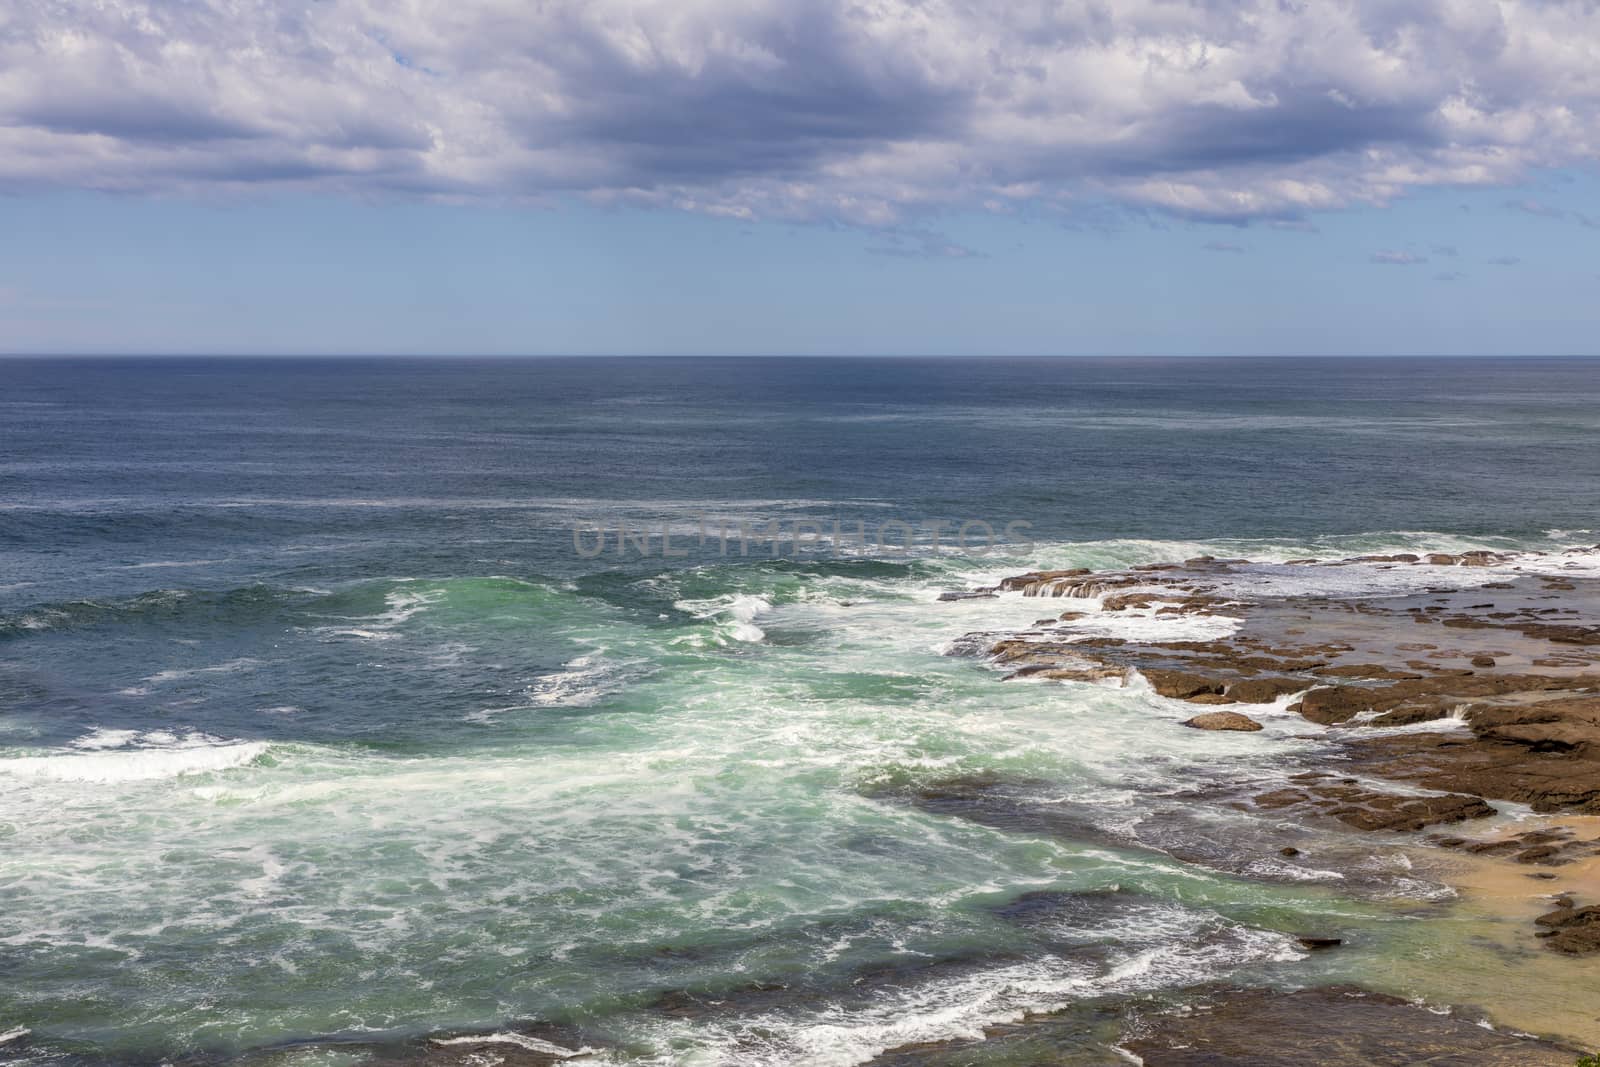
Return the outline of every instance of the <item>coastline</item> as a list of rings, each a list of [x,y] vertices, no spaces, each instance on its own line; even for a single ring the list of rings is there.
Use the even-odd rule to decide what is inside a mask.
[[[1571,1050],[1600,1048],[1600,990],[1585,981],[1597,943],[1586,907],[1600,903],[1600,632],[1591,622],[1599,595],[1598,546],[1557,555],[1477,552],[1264,563],[1209,558],[1109,572],[1077,569],[1020,574],[960,596],[1022,595],[1053,600],[1069,609],[1015,634],[988,634],[984,653],[1012,681],[1147,687],[1159,697],[1196,706],[1185,726],[1250,734],[1292,715],[1334,745],[1276,790],[1218,789],[1218,798],[1241,810],[1277,815],[1352,838],[1372,834],[1399,847],[1419,876],[1449,886],[1454,899],[1430,909],[1421,945],[1391,955],[1388,974],[1368,974],[1364,988],[1472,1016],[1507,1034],[1535,1035],[1559,1043],[1560,1055],[1526,1049],[1505,1062],[1559,1062]],[[1385,596],[1273,591],[1273,581],[1293,567],[1349,568],[1438,577],[1400,584]],[[1192,640],[1155,640],[1143,626],[1108,627],[1107,620],[1161,618],[1230,619],[1230,627]],[[1176,1025],[1138,1051],[1150,1064],[1189,1063],[1183,1056],[1159,1054],[1195,1039],[1192,1030]],[[1459,1062],[1503,1062],[1483,1051]]]
[[[1600,855],[1591,855],[1553,866],[1529,866],[1505,854],[1477,854],[1427,845],[1411,850],[1420,871],[1451,886],[1458,895],[1444,914],[1432,922],[1455,927],[1447,986],[1460,990],[1461,1002],[1477,1006],[1504,1028],[1566,1039],[1592,1051],[1600,1047],[1600,985],[1584,980],[1595,965],[1595,956],[1568,956],[1543,948],[1536,919],[1551,912],[1560,897],[1592,902],[1600,883]],[[1485,842],[1507,839],[1514,834],[1566,828],[1589,840],[1600,839],[1600,816],[1532,816],[1473,837]],[[1397,985],[1425,981],[1444,961],[1402,961],[1396,971]]]

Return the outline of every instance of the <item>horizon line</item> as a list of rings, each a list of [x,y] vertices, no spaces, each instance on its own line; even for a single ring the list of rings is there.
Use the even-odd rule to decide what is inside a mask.
[[[0,352],[0,360],[299,360],[564,360],[661,359],[734,360],[792,359],[840,360],[1067,360],[1348,359],[1352,360],[1397,359],[1478,360],[1501,359],[1600,359],[1600,352],[1576,353],[1450,353],[1443,352],[1339,353],[999,353],[974,354],[928,353],[636,353],[622,352],[588,353],[482,353],[308,352]]]

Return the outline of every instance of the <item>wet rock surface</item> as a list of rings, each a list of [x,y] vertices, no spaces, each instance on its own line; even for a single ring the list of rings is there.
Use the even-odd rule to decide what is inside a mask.
[[[1199,715],[1185,721],[1183,725],[1197,729],[1217,731],[1254,732],[1262,730],[1262,725],[1249,717],[1235,712],[1212,712]]]
[[[1380,1067],[1427,1064],[1462,1067],[1572,1067],[1580,1050],[1479,1026],[1474,1018],[1437,1014],[1399,999],[1344,986],[1283,993],[1260,990],[1241,990],[1215,993],[1192,1010],[1138,1019],[1122,1046],[1149,1067],[1225,1067]]]
[[[1600,905],[1578,906],[1568,898],[1557,902],[1560,906],[1536,919],[1535,923],[1540,928],[1536,935],[1547,949],[1568,955],[1592,955],[1600,952]]]
[[[1562,866],[1600,854],[1600,839],[1585,840],[1568,827],[1555,826],[1486,840],[1450,835],[1433,835],[1426,839],[1429,844],[1477,855],[1493,855],[1507,858],[1519,864],[1549,867]]]
[[[1254,798],[1256,805],[1265,810],[1293,809],[1303,813],[1328,816],[1356,829],[1365,830],[1414,831],[1430,826],[1493,816],[1496,811],[1479,797],[1460,794],[1432,796],[1410,796],[1374,790],[1349,781],[1323,781],[1323,774],[1296,775],[1304,784],[1259,795]]]
[[[595,1049],[575,1027],[530,1020],[512,1023],[491,1031],[449,1031],[413,1038],[382,1041],[351,1040],[306,1042],[262,1048],[234,1057],[196,1057],[167,1062],[173,1067],[285,1067],[292,1064],[333,1063],[375,1067],[551,1067],[556,1064],[590,1062]]]
[[[933,814],[965,819],[1006,832],[1047,836],[1076,844],[1100,845],[1167,856],[1198,867],[1266,882],[1294,885],[1317,881],[1335,882],[1352,893],[1389,896],[1404,873],[1374,862],[1370,846],[1349,834],[1343,823],[1332,822],[1341,832],[1332,836],[1318,829],[1313,819],[1289,820],[1256,805],[1252,798],[1274,783],[1248,780],[1206,782],[1170,796],[1170,804],[1159,805],[1132,824],[1107,823],[1093,807],[1061,802],[1050,782],[992,774],[977,774],[948,777],[871,793],[883,801],[906,803]],[[1229,816],[1239,811],[1264,813],[1268,818],[1244,819]]]
[[[1600,624],[1600,579],[1549,572],[1562,558],[1476,552],[1268,564],[1201,558],[1177,564],[1098,574],[1081,569],[1033,572],[1004,580],[997,589],[1033,596],[1098,601],[1098,611],[1068,612],[1065,620],[985,642],[979,634],[958,651],[982,652],[1013,670],[1009,677],[1106,684],[1139,677],[1158,696],[1204,706],[1279,705],[1317,726],[1338,728],[1346,759],[1364,775],[1392,780],[1453,797],[1389,800],[1321,787],[1301,791],[1298,807],[1329,813],[1362,830],[1414,829],[1493,813],[1461,797],[1529,804],[1537,812],[1600,813]],[[1482,568],[1471,573],[1498,579],[1455,589],[1448,582],[1418,591],[1360,597],[1271,595],[1272,582],[1297,569],[1354,567],[1389,569]],[[1136,641],[1084,627],[1110,617],[1173,614],[1224,616],[1241,624],[1229,637],[1197,641]],[[1237,722],[1206,714],[1185,724]],[[1439,730],[1392,730],[1438,722]]]
[[[1114,833],[1092,827],[1088,815],[1028,798],[1042,787],[999,781],[934,784],[911,800],[920,807],[1008,828],[1153,850],[1201,866],[1266,881],[1331,872],[1343,891],[1383,885],[1327,835],[1356,842],[1374,832],[1515,865],[1506,876],[1528,885],[1519,951],[1585,958],[1600,951],[1600,903],[1580,891],[1600,849],[1600,836],[1543,820],[1537,829],[1507,834],[1491,819],[1517,804],[1553,817],[1600,815],[1600,577],[1594,573],[1598,546],[1561,557],[1467,553],[1272,564],[1210,559],[1109,573],[1037,572],[1002,585],[1015,595],[1073,599],[1076,608],[1023,631],[973,639],[965,649],[1041,681],[1141,687],[1157,699],[1196,705],[1196,715],[1152,717],[1150,730],[1235,721],[1267,724],[1265,737],[1314,739],[1274,780],[1212,781],[1171,796],[1174,804]],[[1349,991],[1294,994],[1233,992],[1200,1015],[1166,1017],[1132,1049],[1150,1064],[1572,1063],[1577,1053],[1417,1010],[1396,1000]],[[1408,574],[1390,589],[1356,595],[1306,594],[1295,590],[1341,585],[1294,577],[1303,568],[1368,567],[1351,586],[1372,588],[1371,568]],[[1207,802],[1253,814],[1253,821],[1212,824],[1195,812]],[[1534,924],[1540,878],[1580,890],[1545,902]],[[1312,931],[1307,937],[1334,942],[1338,931]],[[1230,742],[1249,747],[1259,729]]]

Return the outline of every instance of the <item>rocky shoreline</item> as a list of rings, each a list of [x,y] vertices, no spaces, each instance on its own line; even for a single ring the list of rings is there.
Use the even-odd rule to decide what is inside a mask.
[[[1600,579],[1520,571],[1529,558],[1482,552],[1455,556],[1378,556],[1331,562],[1297,561],[1283,566],[1485,567],[1504,574],[1505,580],[1380,598],[1296,597],[1248,602],[1226,596],[1227,579],[1257,564],[1211,558],[1100,575],[1083,571],[1033,572],[1004,580],[996,589],[1036,597],[1099,598],[1099,614],[1226,615],[1243,622],[1229,637],[1205,641],[1139,642],[1127,638],[1073,635],[1070,624],[1087,614],[1073,610],[990,644],[986,653],[1013,678],[1147,684],[1157,695],[1207,707],[1227,705],[1230,711],[1201,713],[1184,724],[1205,729],[1258,729],[1249,706],[1281,703],[1314,725],[1339,728],[1344,773],[1307,771],[1291,787],[1253,797],[1258,808],[1300,810],[1364,830],[1417,830],[1493,816],[1492,800],[1521,804],[1543,814],[1600,814],[1600,623]],[[1557,828],[1529,834],[1514,856],[1523,863],[1555,864],[1600,850],[1600,841],[1579,841]],[[1360,784],[1348,771],[1430,791],[1387,792]],[[1473,847],[1466,839],[1437,838],[1448,847]],[[1393,730],[1429,724],[1445,728]]]
[[[1285,817],[1320,829],[1408,836],[1424,860],[1454,854],[1500,864],[1526,887],[1517,898],[1537,912],[1525,926],[1527,941],[1564,958],[1600,955],[1600,862],[1600,829],[1590,824],[1600,811],[1600,587],[1594,547],[1555,556],[1489,553],[1375,556],[1268,564],[1209,558],[1099,573],[1082,569],[1028,572],[957,597],[1020,595],[1075,604],[1018,632],[967,635],[955,651],[983,655],[1011,680],[1146,687],[1157,696],[1197,706],[1182,727],[1255,733],[1263,716],[1297,716],[1335,747],[1335,754],[1264,789],[1249,780],[1214,789],[1217,798],[1240,810]],[[1215,1009],[1164,1016],[1126,1047],[1149,1065],[1219,1063],[1377,1063],[1442,1062],[1482,1064],[1573,1063],[1573,1049],[1431,1029],[1415,1008],[1359,991],[1276,994],[1255,990],[1224,995]],[[1292,1013],[1310,1005],[1361,1005],[1348,1033],[1389,1028],[1392,1056],[1340,1038],[1341,1026],[1320,1034],[1316,1057],[1275,1058],[1250,1044],[1247,1017]],[[1335,578],[1341,568],[1403,577],[1392,592],[1307,595],[1284,576],[1313,567]],[[920,805],[990,820],[1002,818],[996,783],[956,782],[924,793]],[[1227,621],[1226,635],[1162,641],[1159,627],[1111,627],[1108,621],[1171,618]],[[1474,823],[1519,811],[1529,829],[1479,835]],[[1586,873],[1552,894],[1558,870],[1569,867]],[[1580,984],[1593,961],[1573,960],[1567,981]],[[1182,832],[1162,849],[1183,856]],[[1290,843],[1277,851],[1291,862],[1300,851]],[[1429,1053],[1406,1036],[1426,1033]],[[1244,852],[1272,843],[1240,842]]]

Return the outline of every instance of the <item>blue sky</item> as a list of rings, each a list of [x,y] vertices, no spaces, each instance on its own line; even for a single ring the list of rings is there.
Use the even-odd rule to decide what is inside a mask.
[[[1600,325],[1600,15],[1580,4],[1241,3],[1022,3],[633,0],[507,5],[491,0],[382,9],[348,0],[274,12],[236,0],[89,7],[21,0],[0,49],[0,348],[10,353],[1401,354],[1596,353]]]

